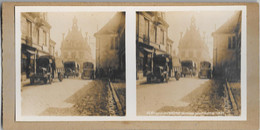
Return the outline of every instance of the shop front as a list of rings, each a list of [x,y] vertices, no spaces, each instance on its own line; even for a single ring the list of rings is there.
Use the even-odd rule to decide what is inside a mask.
[[[150,71],[152,68],[152,60],[154,49],[153,47],[146,44],[140,43],[139,44],[137,47],[137,51],[136,49],[137,55],[136,64],[137,68],[136,66],[137,72],[137,79],[140,79],[146,76],[147,71]]]
[[[30,46],[25,44],[22,44],[21,51],[21,79],[22,81],[27,79],[28,78],[29,78],[31,72],[34,72],[35,62],[37,52],[36,48]]]

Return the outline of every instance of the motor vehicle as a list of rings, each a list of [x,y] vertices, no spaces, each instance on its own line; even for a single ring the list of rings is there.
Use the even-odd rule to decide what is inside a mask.
[[[176,80],[179,80],[180,79],[182,70],[180,58],[176,56],[175,56],[173,57],[172,58],[172,71]]]
[[[212,78],[212,76],[211,63],[207,61],[203,61],[201,62],[200,63],[200,70],[198,76],[200,78],[208,78],[208,79]]]
[[[79,76],[79,64],[77,62],[73,61],[66,61],[65,63],[64,61],[64,66],[65,70],[64,77],[69,78],[70,76],[77,77]]]
[[[94,64],[90,62],[84,62],[83,65],[83,71],[81,75],[81,78],[84,79],[94,79]]]
[[[185,77],[188,75],[190,75],[192,78],[192,76],[196,76],[196,63],[191,60],[185,60],[181,62],[182,70],[181,74],[184,78]]]
[[[40,56],[40,57],[36,59],[36,66],[33,73],[30,74],[30,83],[33,84],[38,81],[42,81],[46,84],[47,83],[52,83],[52,81],[56,78],[58,78],[60,82],[61,81],[63,80],[63,75],[64,73],[62,71],[57,71],[57,67],[58,68],[61,70],[62,70],[63,66],[56,66],[55,58],[53,56],[49,55],[44,55],[46,56]],[[58,64],[60,64],[59,62]]]
[[[169,70],[170,72],[169,68],[170,60],[169,62],[170,56],[166,54],[161,54],[159,55],[155,55],[153,58],[153,65],[151,71],[148,70],[147,73],[147,81],[148,83],[152,81],[153,80],[160,80],[160,82],[164,82],[164,81],[168,82],[169,78]]]

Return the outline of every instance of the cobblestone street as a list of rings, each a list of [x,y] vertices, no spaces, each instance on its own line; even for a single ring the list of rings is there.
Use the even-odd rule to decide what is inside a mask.
[[[225,115],[224,109],[225,105],[224,100],[224,90],[221,86],[222,82],[211,80],[206,79],[190,78],[182,78],[178,81],[171,79],[168,84],[164,83],[160,84],[142,84],[137,87],[137,100],[138,102],[137,107],[137,111],[138,115],[153,115],[176,116],[221,116]]]
[[[41,85],[28,85],[23,87],[22,92],[22,114],[26,116],[30,115],[53,116],[102,116],[117,115],[117,109],[114,101],[112,95],[107,86],[107,82],[99,80],[94,80],[68,79],[64,79],[63,82],[54,82],[53,84]]]

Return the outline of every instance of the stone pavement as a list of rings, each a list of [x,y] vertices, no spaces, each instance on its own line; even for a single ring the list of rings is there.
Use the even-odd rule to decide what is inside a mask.
[[[224,100],[223,87],[221,87],[221,83],[220,83],[216,81],[212,81],[210,85],[204,86],[195,90],[185,97],[182,99],[188,101],[191,103],[187,106],[178,107],[170,106],[166,106],[157,111],[159,113],[171,116],[173,115],[178,116],[223,116],[224,114]]]

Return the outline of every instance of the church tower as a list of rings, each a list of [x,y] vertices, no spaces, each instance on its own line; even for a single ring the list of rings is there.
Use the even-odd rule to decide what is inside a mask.
[[[199,27],[198,29],[196,25],[196,20],[194,16],[192,16],[190,26],[191,27],[187,28],[183,36],[182,37],[182,32],[181,35],[178,48],[179,48],[179,55],[182,61],[183,60],[190,60],[194,61],[197,65],[198,68],[201,61],[210,61],[209,52],[209,50],[205,42],[200,33]]]
[[[82,69],[83,63],[86,62],[92,62],[94,61],[91,55],[91,49],[89,45],[88,44],[88,40],[87,36],[83,37],[83,35],[81,31],[81,28],[78,27],[78,21],[76,17],[74,17],[72,21],[72,26],[70,30],[69,28],[67,35],[63,34],[62,36],[63,38],[61,46],[61,56],[64,62],[65,61],[75,61],[80,64],[80,69]]]

